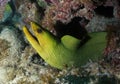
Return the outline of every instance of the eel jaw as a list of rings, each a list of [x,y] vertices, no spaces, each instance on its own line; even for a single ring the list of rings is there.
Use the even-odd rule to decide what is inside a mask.
[[[26,37],[29,42],[38,53],[42,53],[41,50],[44,51],[42,50],[46,50],[46,51],[54,47],[55,44],[56,46],[56,41],[53,37],[51,33],[46,30],[36,23],[35,22],[31,22],[30,24],[33,32],[35,36],[35,39],[34,36],[28,31],[27,27],[24,26],[23,29],[23,31]]]
[[[39,43],[35,38],[30,32],[31,31],[28,31],[27,27],[24,26],[23,29],[23,31],[26,37],[29,42],[37,52],[40,52],[42,50],[40,44]]]

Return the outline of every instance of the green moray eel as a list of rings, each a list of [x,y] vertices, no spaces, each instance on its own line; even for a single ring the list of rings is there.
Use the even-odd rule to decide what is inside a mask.
[[[47,63],[56,68],[61,69],[65,68],[66,67],[70,67],[74,66],[75,67],[79,67],[83,65],[89,61],[90,59],[94,61],[98,61],[102,57],[104,49],[106,46],[106,32],[102,32],[92,33],[89,34],[91,38],[91,39],[86,42],[83,46],[79,47],[81,40],[78,39],[68,35],[63,36],[61,39],[59,39],[51,33],[45,29],[43,28],[39,25],[33,22],[31,22],[31,27],[34,34],[34,36],[28,31],[27,27],[24,26],[23,29],[23,31],[26,37],[29,42],[38,53]]]

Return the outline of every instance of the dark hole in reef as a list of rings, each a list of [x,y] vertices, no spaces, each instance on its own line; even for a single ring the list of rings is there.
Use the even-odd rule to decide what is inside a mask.
[[[70,22],[66,24],[61,22],[62,21],[57,21],[55,25],[54,26],[55,30],[57,34],[57,37],[61,38],[62,36],[66,35],[70,35],[75,37],[79,39],[82,39],[86,34],[87,36],[87,30],[81,26],[80,21],[83,19],[80,17],[74,17],[73,20],[72,18]],[[87,24],[89,22],[87,19]]]
[[[105,6],[107,7],[103,6],[98,6],[95,10],[94,8],[95,13],[102,16],[110,18],[114,17],[113,16],[113,7],[111,6]]]
[[[85,18],[78,17],[74,17],[73,20],[72,18],[70,22],[66,24],[61,22],[62,21],[57,21],[55,25],[54,26],[55,30],[57,34],[57,37],[60,38],[65,35],[69,35],[79,39],[82,40],[81,45],[85,43],[85,41],[86,43],[89,38],[90,40],[90,38],[87,31],[80,23],[82,21],[84,22],[81,23],[86,24],[90,21],[85,19]],[[84,18],[85,20],[83,21],[83,20]]]
[[[120,7],[120,0],[118,0],[118,4]]]

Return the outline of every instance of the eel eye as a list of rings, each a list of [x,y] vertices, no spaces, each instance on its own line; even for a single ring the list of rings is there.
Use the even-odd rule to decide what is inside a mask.
[[[42,29],[37,29],[38,34],[39,33],[42,33]]]

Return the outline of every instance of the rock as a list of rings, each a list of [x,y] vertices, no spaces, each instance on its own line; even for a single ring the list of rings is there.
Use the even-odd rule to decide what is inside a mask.
[[[5,27],[1,33],[0,35],[0,39],[1,39],[5,40],[10,43],[9,47],[10,45],[9,52],[10,50],[9,55],[12,56],[19,56],[19,55],[22,51],[22,50],[24,47],[24,40],[22,36],[21,34],[20,36],[20,32],[16,29],[13,29],[12,27],[12,29],[8,27]]]
[[[120,23],[120,19],[112,18],[107,18],[100,16],[94,16],[91,20],[86,26],[85,28],[86,28],[88,32],[95,32],[106,31],[107,25],[119,25]]]

